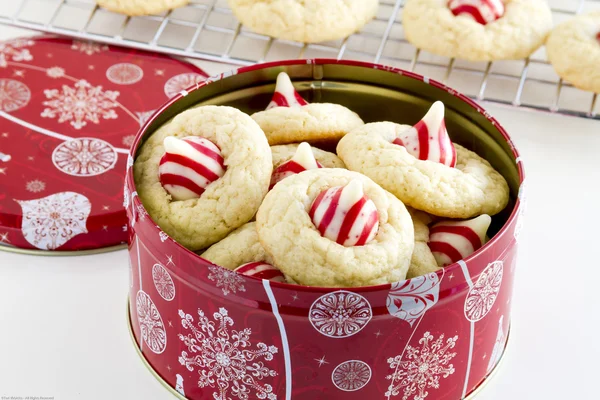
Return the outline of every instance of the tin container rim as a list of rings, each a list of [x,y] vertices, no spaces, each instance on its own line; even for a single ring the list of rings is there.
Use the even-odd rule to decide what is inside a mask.
[[[525,181],[525,173],[522,160],[518,151],[514,145],[511,138],[501,124],[481,106],[467,96],[443,83],[416,73],[399,68],[381,64],[352,60],[342,60],[326,58],[313,58],[309,59],[297,59],[266,62],[231,70],[210,77],[189,87],[170,99],[155,111],[151,117],[139,129],[134,142],[130,148],[130,154],[134,161],[142,140],[149,129],[162,114],[176,103],[191,93],[211,84],[224,80],[232,76],[263,69],[299,65],[338,65],[378,70],[392,74],[401,75],[424,83],[446,92],[456,97],[468,106],[475,112],[489,121],[498,131],[506,142],[510,144],[510,151],[514,157],[519,176],[519,187],[522,188]],[[497,233],[484,245],[472,254],[465,258],[433,272],[438,275],[454,272],[461,268],[461,263],[467,263],[476,258],[496,244],[500,237],[506,234],[513,221],[517,219],[523,205],[521,199],[517,198],[510,214]],[[308,286],[276,282],[269,282],[272,286],[283,288],[296,288],[306,292],[315,292],[345,290],[351,290],[355,292],[376,292],[390,287],[391,283],[356,287],[342,287]],[[168,236],[167,240],[171,241],[183,251],[209,264],[220,268],[224,268],[201,257]],[[132,173],[126,175],[126,184],[132,188],[136,188]],[[161,229],[144,207],[147,215],[157,229]],[[260,281],[261,279],[244,275],[246,279]]]

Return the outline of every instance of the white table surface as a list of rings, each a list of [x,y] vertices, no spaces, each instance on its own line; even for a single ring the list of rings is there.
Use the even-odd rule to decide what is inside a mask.
[[[528,184],[528,210],[519,257],[514,297],[511,338],[500,371],[479,396],[478,400],[535,399],[598,399],[597,388],[600,370],[600,289],[600,268],[594,255],[599,246],[596,234],[600,221],[600,122],[506,108],[484,104],[512,136],[524,159]],[[128,267],[126,251],[79,257],[37,257],[0,252],[0,396],[37,396],[58,399],[134,399],[157,400],[173,398],[141,363],[129,337],[126,321],[126,298],[128,290]],[[195,62],[211,74],[230,69],[224,64]],[[0,39],[32,33],[0,26]]]

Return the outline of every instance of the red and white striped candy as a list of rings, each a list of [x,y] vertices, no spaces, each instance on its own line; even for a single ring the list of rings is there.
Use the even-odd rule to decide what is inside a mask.
[[[445,125],[444,116],[444,106],[442,102],[436,101],[431,107],[425,116],[413,127],[401,133],[392,143],[405,147],[408,153],[421,160],[428,160],[437,162],[451,167],[455,167],[457,158],[455,148],[449,136]]]
[[[276,168],[273,172],[271,179],[270,188],[283,179],[289,176],[308,170],[320,168],[324,167],[316,160],[309,144],[303,141],[298,147],[293,157]]]
[[[315,226],[323,236],[344,246],[362,246],[373,240],[377,233],[379,225],[379,215],[374,203],[364,195],[362,182],[358,180],[353,180],[345,186],[330,188],[320,193],[313,202],[309,214]]]
[[[505,8],[502,0],[450,0],[448,4],[449,8],[455,16],[461,15],[470,17],[477,22],[483,25],[493,22],[500,18],[504,15]]]
[[[250,262],[237,267],[234,271],[247,276],[252,276],[256,278],[269,280],[269,281],[285,283],[286,281],[285,277],[282,272],[278,269],[267,263],[263,262]]]
[[[472,219],[463,221],[443,221],[436,224],[431,227],[428,245],[440,267],[445,266],[466,258],[477,250],[484,244],[487,230],[491,222],[491,216],[484,214]]]
[[[287,73],[281,72],[278,76],[276,82],[276,87],[271,101],[267,107],[266,110],[277,107],[300,107],[308,104],[308,102],[303,99],[295,89]]]
[[[191,136],[180,139],[173,137],[166,137],[164,141],[165,155],[160,159],[159,174],[160,182],[167,192],[172,196],[173,200],[186,200],[200,197],[208,185],[223,176],[226,168],[219,148],[209,140],[198,137]]]

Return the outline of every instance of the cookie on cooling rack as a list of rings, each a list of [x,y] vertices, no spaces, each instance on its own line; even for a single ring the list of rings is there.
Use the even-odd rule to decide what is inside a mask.
[[[557,26],[550,35],[546,44],[548,58],[556,71],[564,80],[583,90],[600,93],[600,11],[577,16]]]
[[[234,14],[242,24],[257,33],[266,35],[276,38],[311,43],[333,40],[344,38],[359,30],[368,22],[375,17],[378,7],[378,0],[233,0],[227,0]]]
[[[204,106],[184,111],[162,128],[151,135],[142,147],[134,165],[134,176],[139,197],[147,211],[161,228],[179,243],[191,250],[195,251],[205,248],[222,239],[229,233],[252,219],[269,188],[272,170],[272,158],[270,148],[260,127],[246,114],[234,108],[223,106]]]
[[[400,201],[364,175],[342,169],[313,169],[288,177],[277,184],[267,195],[256,216],[258,237],[265,250],[285,275],[301,285],[329,287],[352,287],[373,285],[394,282],[405,279],[414,246],[414,230],[412,220],[405,206]]]
[[[294,143],[305,141],[312,143],[324,143],[335,142],[353,129],[364,124],[361,118],[355,113],[342,105],[329,103],[316,103],[310,104],[301,97],[294,87],[288,75],[283,72],[278,75],[274,94],[265,111],[254,113],[252,117],[264,131],[270,145],[274,145]]]
[[[527,58],[543,44],[552,28],[552,14],[546,0],[407,0],[403,12],[403,23],[406,39],[418,48],[443,56],[464,59],[472,61],[485,61]]]
[[[509,188],[505,179],[483,158],[461,146],[451,142],[444,121],[444,104],[436,101],[421,121],[413,127],[389,122],[369,123],[352,131],[341,139],[337,147],[337,154],[344,162],[348,169],[359,172],[369,177],[409,206],[433,215],[451,218],[470,218],[483,214],[495,215],[506,207],[509,197]]]
[[[133,16],[159,14],[165,11],[183,6],[189,3],[189,0],[96,0],[98,5],[111,11]]]

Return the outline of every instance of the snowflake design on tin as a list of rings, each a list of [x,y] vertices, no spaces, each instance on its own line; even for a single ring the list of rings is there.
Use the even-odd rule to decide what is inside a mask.
[[[137,112],[134,114],[136,114],[139,120],[140,127],[144,125],[154,113],[157,110],[150,110],[148,111]],[[132,142],[133,144],[133,139]]]
[[[11,79],[0,79],[0,110],[6,112],[11,112],[22,108],[28,104],[31,97],[31,93],[28,87],[22,82]]]
[[[65,76],[65,70],[60,67],[57,66],[49,68],[46,71],[46,75],[51,78],[55,79],[60,78]]]
[[[358,294],[343,290],[326,294],[318,298],[312,305],[309,311],[309,320],[315,329],[324,336],[335,338],[345,338],[353,335],[359,332],[368,324],[372,317],[372,312],[370,304],[367,299]]]
[[[200,308],[198,312],[198,321],[196,325],[192,316],[179,310],[183,328],[192,331],[186,335],[178,334],[179,338],[188,350],[182,352],[178,362],[192,372],[196,366],[199,376],[198,385],[201,389],[209,387],[214,389],[213,396],[214,400],[230,400],[234,397],[241,400],[247,400],[253,391],[258,399],[276,400],[277,396],[270,384],[260,382],[266,378],[277,376],[277,372],[265,366],[264,362],[259,360],[271,361],[278,351],[277,347],[260,342],[252,350],[251,329],[247,328],[239,331],[233,329],[234,322],[225,308],[220,308],[213,316],[214,321],[210,320]]]
[[[159,237],[162,243],[163,241],[163,243],[168,239],[168,235],[165,232],[161,231],[159,233]]]
[[[209,266],[209,272],[208,279],[216,283],[216,287],[222,289],[223,295],[227,296],[229,293],[245,292],[246,290],[243,284],[244,281],[242,277],[239,273],[220,267],[216,266]]]
[[[67,175],[76,176],[94,176],[102,174],[115,167],[117,159],[117,154],[112,145],[100,139],[90,138],[79,138],[64,142],[55,148],[52,154],[52,161],[56,168]]]
[[[31,40],[25,39],[18,39],[16,40],[4,43],[0,43],[0,68],[3,68],[7,67],[7,62],[10,61],[20,62],[25,61],[29,61],[33,60],[33,57],[28,49],[24,47],[30,47],[35,43]]]
[[[424,400],[430,393],[426,390],[430,388],[438,389],[440,385],[440,378],[446,378],[455,372],[453,365],[448,363],[456,356],[457,352],[449,352],[455,347],[458,336],[444,340],[444,333],[435,340],[433,335],[426,331],[419,341],[420,347],[413,347],[408,345],[403,355],[396,356],[387,360],[390,368],[394,369],[394,373],[385,377],[391,382],[385,395],[388,398],[399,395],[402,389],[402,400]]]
[[[41,192],[45,190],[46,186],[45,182],[44,182],[40,180],[36,179],[26,183],[26,190],[33,193],[37,193]]]
[[[43,91],[48,101],[43,101],[43,105],[48,107],[43,110],[41,116],[47,118],[58,118],[59,123],[69,121],[72,126],[78,130],[86,126],[89,121],[97,125],[101,119],[114,119],[119,118],[114,109],[119,104],[115,101],[119,95],[119,91],[103,91],[101,86],[92,86],[85,80],[78,80],[72,88],[63,84],[61,92],[57,89],[47,89]]]
[[[122,138],[122,144],[127,147],[129,148],[134,143],[135,139],[135,135],[127,135]]]
[[[88,55],[91,55],[102,52],[106,51],[110,48],[106,45],[98,44],[90,41],[84,41],[74,40],[71,46],[71,49],[77,51],[84,53]]]
[[[350,360],[340,364],[333,370],[332,379],[333,384],[339,389],[343,391],[348,391],[348,392],[360,390],[367,385],[371,378],[372,372],[368,364],[359,360]]]
[[[167,301],[172,301],[175,296],[175,286],[173,281],[169,273],[163,266],[159,264],[155,264],[152,269],[152,275],[154,284],[157,291],[162,298]]]
[[[148,294],[141,290],[137,292],[136,301],[137,314],[141,332],[142,338],[153,353],[160,354],[165,350],[167,345],[167,337],[164,325],[160,314],[154,303]]]
[[[502,281],[503,275],[503,261],[496,261],[489,264],[480,275],[476,283],[469,291],[466,298],[464,306],[464,312],[467,319],[472,322],[477,322],[486,316],[491,309],[498,295]]]
[[[143,70],[137,65],[130,63],[118,63],[108,68],[106,72],[106,76],[108,80],[115,84],[122,85],[130,85],[139,82],[143,77]]]
[[[172,77],[165,83],[164,88],[165,95],[169,98],[173,97],[189,87],[197,84],[205,80],[204,76],[197,73],[181,73],[183,74],[176,75]]]
[[[73,192],[62,192],[38,199],[23,201],[16,200],[21,207],[23,218],[21,230],[25,239],[36,248],[46,250],[53,250],[61,246],[72,238],[82,233],[87,233],[86,223],[91,211],[91,204],[87,197]]]

